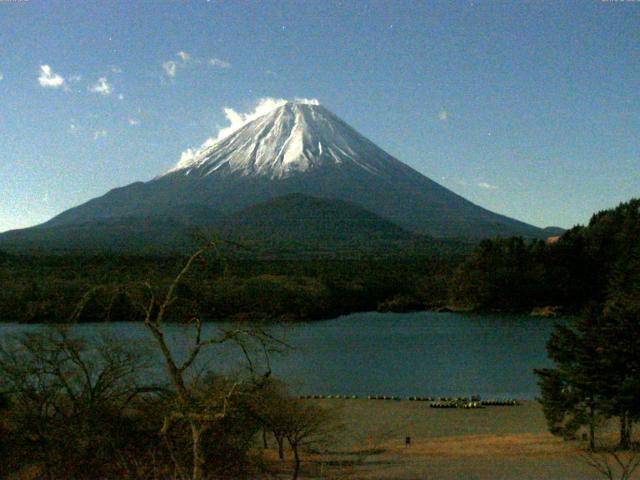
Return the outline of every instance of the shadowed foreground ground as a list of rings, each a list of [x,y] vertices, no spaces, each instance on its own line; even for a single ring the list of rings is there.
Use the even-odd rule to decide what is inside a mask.
[[[320,405],[337,409],[345,425],[336,449],[331,454],[316,457],[306,465],[306,478],[401,479],[530,480],[588,480],[601,478],[580,459],[580,444],[562,441],[548,434],[539,403],[528,401],[517,407],[490,407],[478,410],[442,409],[431,409],[426,402],[360,400],[321,400]],[[405,446],[405,436],[411,436],[411,446]]]

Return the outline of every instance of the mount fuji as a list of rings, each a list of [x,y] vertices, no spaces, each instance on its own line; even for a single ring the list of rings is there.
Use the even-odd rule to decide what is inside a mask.
[[[433,237],[475,239],[499,236],[545,237],[542,229],[492,212],[474,204],[428,178],[395,158],[377,146],[316,101],[290,101],[251,121],[221,140],[210,143],[184,158],[168,171],[147,182],[138,182],[112,190],[103,196],[66,211],[37,227],[20,231],[19,237],[28,237],[30,231],[76,227],[83,225],[113,223],[124,218],[170,218],[189,216],[191,224],[206,223],[220,225],[231,218],[246,225],[239,217],[258,204],[267,204],[277,197],[290,195],[290,199],[306,196],[363,209],[409,233]],[[15,240],[17,232],[9,232]]]

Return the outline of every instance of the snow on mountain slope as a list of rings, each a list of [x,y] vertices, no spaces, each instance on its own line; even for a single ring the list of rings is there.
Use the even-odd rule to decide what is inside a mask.
[[[205,177],[214,173],[224,173],[265,176],[269,178],[286,178],[297,172],[304,172],[328,164],[348,164],[355,165],[371,173],[380,174],[398,161],[375,145],[318,103],[306,101],[291,101],[256,119],[229,136],[196,152],[194,156],[181,161],[165,175],[176,174]]]

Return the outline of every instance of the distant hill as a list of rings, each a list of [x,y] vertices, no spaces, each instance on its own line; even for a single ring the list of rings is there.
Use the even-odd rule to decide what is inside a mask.
[[[395,224],[354,204],[340,200],[316,198],[300,194],[290,194],[261,203],[238,212],[228,217],[223,228],[223,236],[228,238],[254,240],[260,244],[282,249],[298,249],[316,251],[332,251],[336,252],[361,251],[385,252],[428,245],[432,239],[408,232]]]
[[[226,215],[203,205],[180,205],[161,210],[154,215],[100,219],[78,224],[50,226],[44,225],[36,228],[13,231],[0,235],[0,248],[8,251],[57,252],[120,252],[152,254],[189,251],[196,247],[200,237],[215,237],[239,242],[247,248],[247,254],[314,255],[351,256],[363,254],[417,253],[430,254],[469,248],[456,242],[439,241],[409,232],[391,222],[356,205],[341,200],[316,198],[300,194],[290,194],[263,202],[230,215]]]
[[[54,253],[81,253],[120,252],[150,254],[182,251],[194,247],[189,235],[190,225],[175,218],[141,217],[130,217],[100,219],[77,224],[10,231],[0,235],[0,248],[9,252]]]

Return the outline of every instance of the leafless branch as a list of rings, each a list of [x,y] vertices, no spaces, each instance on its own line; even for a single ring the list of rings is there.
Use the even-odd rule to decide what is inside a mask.
[[[609,480],[630,480],[632,475],[640,466],[640,454],[637,452],[629,452],[626,456],[619,452],[611,451],[593,452],[589,451],[581,454],[580,457],[584,463],[592,468],[605,478]],[[619,471],[619,476],[616,476],[616,471]]]

